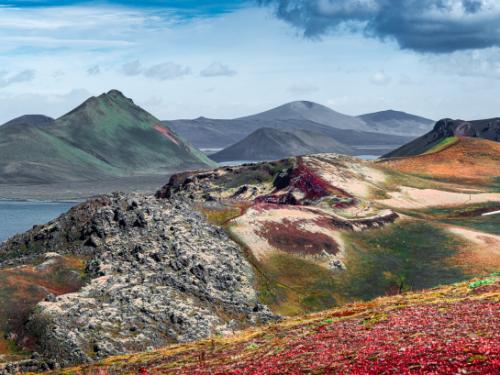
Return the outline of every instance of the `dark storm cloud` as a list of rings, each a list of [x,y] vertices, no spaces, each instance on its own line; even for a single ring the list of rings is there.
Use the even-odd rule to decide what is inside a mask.
[[[384,40],[391,39],[395,40],[401,48],[420,52],[443,53],[471,49],[479,49],[500,46],[500,0],[260,0],[261,4],[274,6],[277,16],[303,31],[306,37],[318,37],[326,33],[348,29],[362,32],[367,36]]]

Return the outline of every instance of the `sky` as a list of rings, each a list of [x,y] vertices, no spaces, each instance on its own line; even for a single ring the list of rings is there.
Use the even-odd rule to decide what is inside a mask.
[[[500,116],[500,0],[203,0],[93,1],[55,0],[0,0],[0,123],[26,113],[38,113],[59,117],[90,97],[116,88],[160,119],[195,118],[201,116],[216,118],[231,118],[252,114],[295,100],[315,101],[343,113],[354,115],[388,109],[402,110],[436,120],[444,117],[474,119]]]

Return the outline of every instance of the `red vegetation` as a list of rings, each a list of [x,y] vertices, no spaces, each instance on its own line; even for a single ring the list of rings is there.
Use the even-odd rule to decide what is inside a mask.
[[[308,231],[300,227],[305,221],[292,221],[284,219],[282,223],[271,222],[265,223],[259,231],[258,235],[264,238],[274,247],[285,252],[312,255],[319,255],[324,251],[330,254],[336,254],[339,250],[338,245],[332,238],[325,234]]]
[[[180,144],[178,140],[177,140],[169,129],[165,127],[160,124],[156,124],[154,127],[154,129],[173,142],[177,145],[179,145]]]
[[[305,194],[305,199],[314,200],[324,197],[329,195],[330,185],[323,179],[318,176],[305,165],[301,163],[293,172],[290,183],[290,187],[294,188],[299,190]]]
[[[400,374],[500,374],[500,284],[498,279],[494,284],[472,288],[465,283],[424,292],[377,299],[371,302],[354,304],[299,319],[289,320],[262,328],[243,332],[235,338],[206,340],[198,343],[175,345],[155,352],[112,358],[99,365],[72,370],[71,374],[97,374],[103,370],[110,374],[177,374]]]

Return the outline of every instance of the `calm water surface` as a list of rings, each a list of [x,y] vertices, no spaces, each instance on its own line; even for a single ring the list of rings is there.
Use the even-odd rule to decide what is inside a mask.
[[[55,218],[76,204],[75,202],[36,202],[14,201],[0,201],[0,243],[15,234],[26,231],[36,224],[43,224]]]

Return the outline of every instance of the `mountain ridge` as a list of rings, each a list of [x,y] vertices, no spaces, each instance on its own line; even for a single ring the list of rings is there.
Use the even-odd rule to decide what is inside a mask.
[[[91,97],[73,110],[44,126],[23,126],[20,122],[0,127],[0,183],[42,183],[124,177],[134,174],[154,174],[187,168],[197,168],[214,164],[206,156],[187,144],[153,116],[136,105],[117,90],[112,90],[97,97]]]

